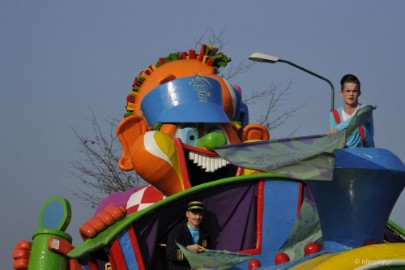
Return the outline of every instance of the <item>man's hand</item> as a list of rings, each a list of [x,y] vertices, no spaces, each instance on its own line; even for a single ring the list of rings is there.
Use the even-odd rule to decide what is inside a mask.
[[[114,223],[114,222],[123,218],[126,214],[126,210],[124,206],[109,205],[104,209],[91,218],[84,224],[79,229],[81,236],[85,239],[93,237],[98,233],[102,231],[107,227]]]
[[[206,251],[207,250],[203,247],[197,244],[195,244],[187,246],[187,250],[188,249],[191,251],[199,253],[202,252]]]
[[[335,128],[333,128],[329,130],[327,134],[328,136],[338,133],[338,130]]]

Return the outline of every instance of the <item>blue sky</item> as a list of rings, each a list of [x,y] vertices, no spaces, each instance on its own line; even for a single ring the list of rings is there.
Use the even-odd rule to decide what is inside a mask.
[[[0,164],[2,184],[0,201],[4,217],[0,225],[1,239],[0,265],[2,269],[11,268],[11,252],[17,240],[30,239],[37,226],[38,214],[43,203],[54,195],[70,198],[73,212],[72,221],[68,231],[78,241],[77,228],[91,216],[93,211],[74,199],[68,189],[82,188],[79,182],[68,173],[71,161],[79,158],[78,145],[71,127],[85,135],[91,133],[88,120],[91,109],[101,121],[124,112],[125,100],[135,75],[157,60],[171,52],[190,49],[206,30],[224,31],[225,46],[223,52],[232,57],[233,64],[246,60],[250,54],[257,51],[275,55],[305,67],[330,79],[337,89],[341,76],[347,73],[356,73],[362,82],[361,102],[378,106],[374,116],[376,146],[388,149],[405,162],[405,142],[403,138],[405,55],[404,15],[405,2],[400,0],[377,1],[373,0],[344,1],[236,1],[110,1],[102,0],[40,1],[4,0],[0,3],[0,122]],[[275,85],[283,89],[292,81],[291,92],[282,105],[286,108],[294,108],[305,102],[304,106],[280,128],[272,133],[272,139],[291,135],[323,134],[327,132],[330,94],[329,86],[325,82],[285,64],[279,63],[274,65],[256,64],[247,72],[233,79],[231,83],[238,84],[246,95]],[[405,228],[405,196],[403,193],[390,217]],[[250,114],[254,117],[260,114],[262,107],[256,105]],[[342,104],[336,92],[336,107]]]

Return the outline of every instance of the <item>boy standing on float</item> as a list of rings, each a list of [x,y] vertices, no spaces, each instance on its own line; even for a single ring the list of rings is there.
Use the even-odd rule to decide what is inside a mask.
[[[330,113],[330,130],[328,131],[328,135],[334,134],[346,128],[354,114],[356,113],[358,109],[365,106],[359,103],[359,97],[361,94],[361,84],[359,80],[355,75],[348,74],[343,76],[340,82],[341,86],[341,90],[340,94],[343,100],[343,105]],[[374,142],[374,135],[373,120],[372,116],[370,118],[347,138],[345,147],[349,148],[358,147],[375,147]]]

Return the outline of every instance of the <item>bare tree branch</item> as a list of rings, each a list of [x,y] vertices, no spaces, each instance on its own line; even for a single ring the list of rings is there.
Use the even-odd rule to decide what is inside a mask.
[[[120,191],[124,191],[144,183],[142,179],[132,172],[124,172],[119,169],[117,165],[119,159],[120,147],[115,132],[115,128],[118,122],[116,118],[107,122],[109,128],[109,132],[104,132],[101,127],[93,112],[89,121],[93,132],[91,137],[83,136],[75,129],[72,129],[79,143],[79,151],[81,154],[81,159],[71,162],[72,170],[70,173],[81,181],[89,190],[93,190],[95,194],[90,194],[90,191],[81,190],[72,192],[78,197],[93,207],[99,204],[104,196]]]
[[[214,29],[210,28],[207,28],[203,34],[199,37],[195,43],[195,49],[197,49],[203,44],[207,44],[212,45],[216,47],[220,50],[223,50],[225,45],[225,41],[224,37],[225,31],[224,27],[218,34]]]
[[[207,28],[203,34],[199,38],[195,43],[195,49],[197,49],[203,44],[207,44],[212,45],[216,47],[220,50],[223,50],[226,44],[224,36],[226,31],[224,27],[218,34],[213,28]],[[243,60],[235,65],[231,61],[228,65],[226,69],[226,73],[222,73],[221,69],[218,74],[222,75],[225,79],[229,80],[232,78],[249,70],[254,63],[250,63],[246,64]]]

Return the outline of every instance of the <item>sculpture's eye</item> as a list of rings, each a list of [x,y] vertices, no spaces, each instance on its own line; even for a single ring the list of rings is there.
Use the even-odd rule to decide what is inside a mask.
[[[215,132],[218,133],[225,134],[225,133],[221,128],[217,127],[212,127],[206,130],[208,131],[206,132],[207,134]]]
[[[188,145],[195,146],[196,141],[199,139],[199,131],[197,127],[192,125],[183,125],[185,126],[178,127],[175,132],[174,137],[175,138],[180,138],[183,143]]]

